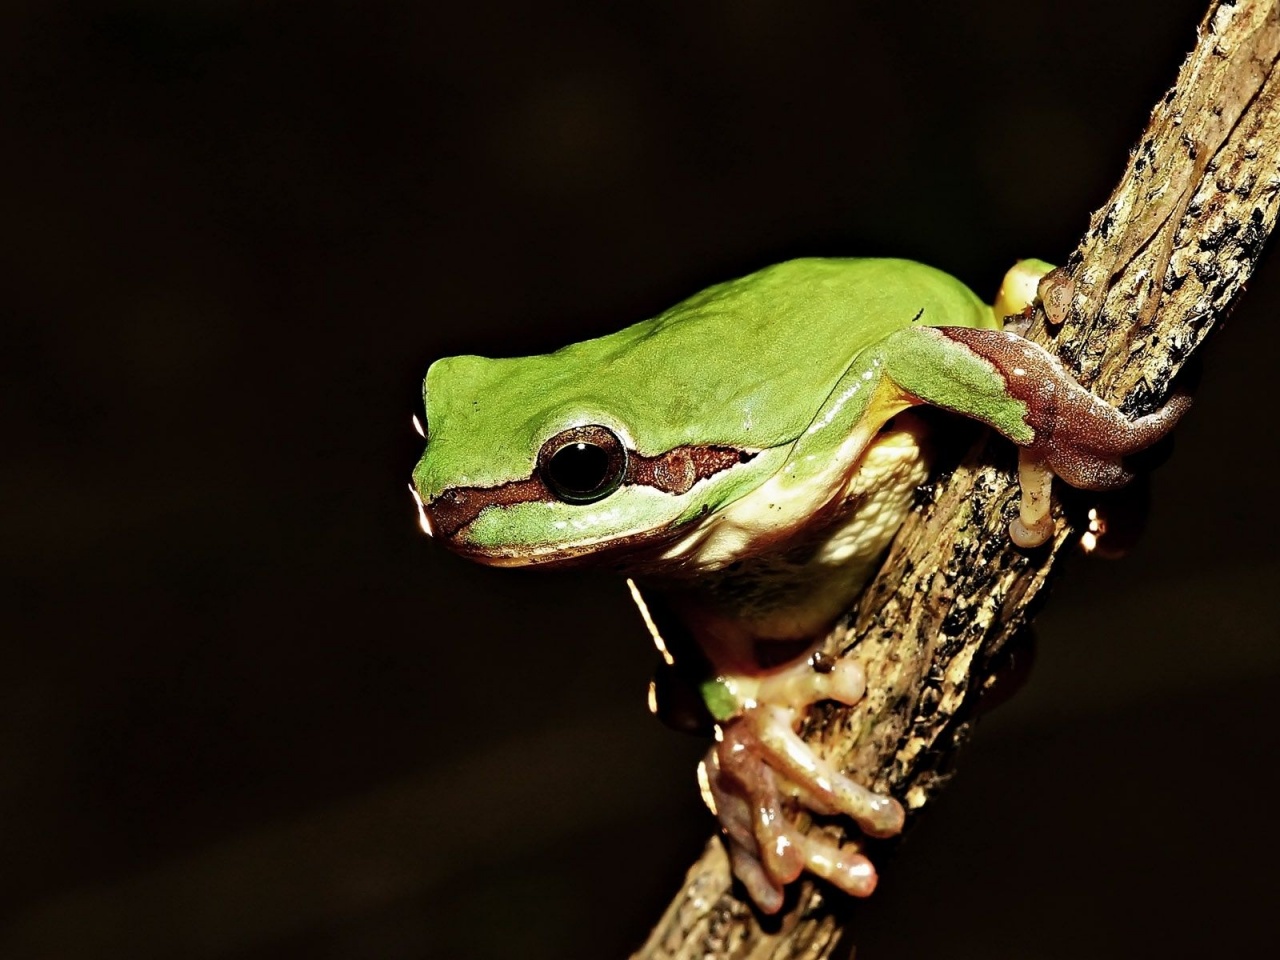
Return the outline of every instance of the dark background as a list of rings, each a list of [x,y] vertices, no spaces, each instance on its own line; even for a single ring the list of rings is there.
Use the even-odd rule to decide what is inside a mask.
[[[449,353],[524,354],[614,330],[713,282],[796,254],[902,255],[945,267],[988,296],[1015,256],[1064,257],[1122,169],[1127,149],[1191,43],[1203,0],[1050,3],[698,2],[603,4],[254,3],[213,0],[66,3],[7,2],[0,25],[4,459],[3,643],[0,647],[0,957],[17,958],[611,958],[637,945],[712,825],[698,803],[692,769],[702,746],[651,721],[642,702],[653,655],[619,582],[607,575],[500,572],[469,566],[420,536],[405,484],[421,445],[409,424],[427,363]],[[860,957],[1228,957],[1273,944],[1280,831],[1275,818],[1276,522],[1271,389],[1280,268],[1273,256],[1208,351],[1199,401],[1158,477],[1148,538],[1128,561],[1076,563],[1042,619],[1038,665],[1028,688],[981,724],[953,786],[886,866],[881,890],[855,914]]]

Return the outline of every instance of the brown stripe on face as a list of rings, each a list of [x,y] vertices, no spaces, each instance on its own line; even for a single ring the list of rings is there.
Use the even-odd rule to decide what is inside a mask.
[[[724,446],[685,445],[653,457],[645,457],[628,451],[628,467],[622,483],[653,487],[665,493],[680,495],[686,493],[698,482],[740,463],[746,463],[755,457],[757,453]]]
[[[684,445],[655,456],[644,456],[629,450],[627,466],[621,485],[647,486],[672,495],[686,494],[694,485],[731,467],[754,459],[758,452],[723,446],[703,445]],[[473,521],[486,508],[492,506],[510,506],[530,502],[558,501],[536,472],[529,477],[490,487],[455,487],[447,489],[427,506],[433,521],[443,537],[450,538]]]
[[[444,491],[426,506],[434,524],[445,539],[451,539],[458,531],[472,522],[486,508],[492,506],[507,506],[550,499],[550,494],[542,480],[536,474],[526,479],[512,481],[493,487],[453,487]]]

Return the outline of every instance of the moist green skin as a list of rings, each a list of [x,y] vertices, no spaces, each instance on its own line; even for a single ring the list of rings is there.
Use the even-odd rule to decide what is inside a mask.
[[[990,308],[958,280],[933,268],[902,259],[808,259],[789,261],[710,288],[657,316],[604,337],[574,344],[546,356],[496,360],[466,355],[439,360],[429,369],[424,387],[430,443],[414,474],[415,487],[427,503],[451,486],[495,486],[532,475],[540,443],[565,427],[592,422],[612,426],[637,451],[651,456],[684,444],[716,444],[760,451],[790,443],[808,426],[856,354],[901,328],[913,325],[997,327]]]

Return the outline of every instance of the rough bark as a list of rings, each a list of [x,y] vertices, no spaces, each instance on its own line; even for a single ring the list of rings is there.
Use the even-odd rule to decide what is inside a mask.
[[[1055,330],[1039,308],[1028,335],[1060,356],[1084,384],[1132,416],[1156,409],[1189,356],[1237,300],[1275,223],[1280,194],[1280,0],[1217,0],[1198,27],[1198,40],[1171,90],[1159,101],[1119,183],[1062,269],[1069,282],[1055,311],[1066,320]],[[853,709],[831,705],[813,712],[805,736],[860,781],[901,798],[914,815],[946,780],[951,756],[968,731],[973,705],[989,677],[994,656],[1027,623],[1065,548],[1077,541],[1079,517],[1056,510],[1058,530],[1050,545],[1030,553],[1013,547],[1005,531],[1017,503],[1012,450],[997,439],[979,444],[952,473],[929,487],[894,542],[882,571],[828,642],[828,649],[859,658],[868,672],[868,696]],[[764,920],[736,895],[719,838],[713,838],[634,960],[828,958],[852,950],[844,920],[845,897],[803,880],[781,917]]]

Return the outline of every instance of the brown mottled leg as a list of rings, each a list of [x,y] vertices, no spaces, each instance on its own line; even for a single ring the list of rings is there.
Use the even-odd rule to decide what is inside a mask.
[[[1123,458],[1149,447],[1169,432],[1190,405],[1189,397],[1177,394],[1155,413],[1132,420],[1076,382],[1059,361],[1040,346],[1007,331],[963,328],[938,328],[941,335],[964,346],[996,368],[1005,383],[1008,394],[1026,406],[1025,425],[1033,431],[1030,439],[1016,438],[1024,447],[1020,461],[1020,478],[1023,483],[1023,505],[1011,532],[1016,542],[1026,547],[1042,543],[1053,531],[1048,519],[1047,471],[1074,487],[1090,490],[1109,490],[1125,485],[1134,475],[1124,467]],[[1005,424],[991,424],[1006,433]]]

